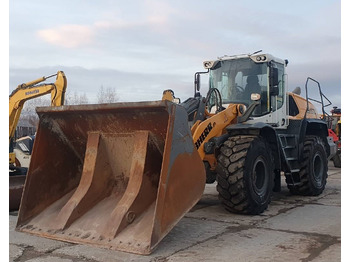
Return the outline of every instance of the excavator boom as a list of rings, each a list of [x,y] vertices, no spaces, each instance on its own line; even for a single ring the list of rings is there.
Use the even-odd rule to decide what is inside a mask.
[[[46,77],[42,77],[24,84],[19,85],[11,94],[9,98],[9,137],[10,141],[14,135],[23,106],[26,101],[43,95],[51,93],[51,106],[60,106],[64,104],[65,93],[67,85],[67,81],[64,72],[58,70],[57,74]],[[53,76],[57,76],[55,83],[44,84],[38,85],[42,82]]]

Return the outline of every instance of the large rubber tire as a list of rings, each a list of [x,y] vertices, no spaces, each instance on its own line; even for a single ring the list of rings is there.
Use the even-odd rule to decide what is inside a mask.
[[[299,185],[294,186],[288,185],[289,191],[293,194],[312,196],[316,196],[321,194],[325,187],[327,180],[328,163],[326,154],[325,147],[320,137],[314,136],[307,136],[305,139],[302,160],[301,168],[299,173],[301,182]]]
[[[271,200],[273,185],[273,173],[274,167],[272,154],[269,146],[263,138],[259,136],[233,136],[226,141],[220,149],[220,153],[217,158],[218,162],[217,169],[217,190],[219,193],[219,198],[226,209],[231,212],[243,214],[261,214],[267,207]]]
[[[334,166],[334,167],[341,168],[341,153],[338,151],[336,155],[332,158]]]

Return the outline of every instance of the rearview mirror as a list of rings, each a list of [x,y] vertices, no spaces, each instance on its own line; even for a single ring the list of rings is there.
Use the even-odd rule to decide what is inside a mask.
[[[200,75],[201,74],[197,73],[195,75],[195,84],[194,82],[195,86],[195,90],[198,91],[200,90]]]
[[[200,74],[205,74],[209,72],[209,68],[207,71],[203,72],[196,72],[194,76],[194,81],[195,93],[195,97],[197,94],[200,95],[199,93],[197,93],[200,89]]]

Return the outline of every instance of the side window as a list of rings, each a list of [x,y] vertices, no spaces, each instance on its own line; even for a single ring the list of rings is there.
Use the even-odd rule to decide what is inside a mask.
[[[245,82],[244,81],[242,72],[239,71],[239,73],[238,71],[235,77],[235,85],[243,88],[244,90],[245,86]]]
[[[281,108],[284,102],[284,96],[285,92],[284,87],[285,86],[284,79],[284,66],[279,64],[277,64],[278,72],[279,86],[278,84],[279,90],[279,95],[277,97],[277,109]]]
[[[291,95],[287,96],[289,97],[289,115],[291,116],[295,116],[299,114],[299,110],[296,104],[296,103]]]
[[[272,99],[271,104],[272,111],[274,111],[282,107],[284,102],[284,96],[285,92],[284,87],[285,86],[284,81],[284,66],[281,64],[276,63],[275,65],[274,63],[274,67],[278,69],[278,77],[279,85],[278,83],[279,92],[278,96],[275,97],[275,99]]]

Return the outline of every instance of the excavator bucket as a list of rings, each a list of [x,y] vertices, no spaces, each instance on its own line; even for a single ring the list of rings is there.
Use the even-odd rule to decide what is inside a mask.
[[[184,108],[168,101],[125,103],[37,108],[37,112],[40,119],[30,164],[24,188],[16,230],[40,236],[69,242],[94,245],[116,250],[140,254],[150,254],[160,241],[197,202],[201,197],[205,184],[205,173],[204,166],[193,143]]]

